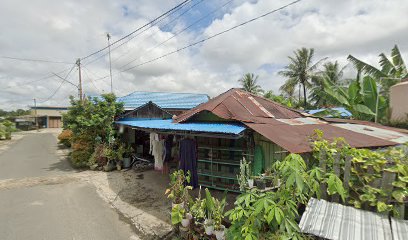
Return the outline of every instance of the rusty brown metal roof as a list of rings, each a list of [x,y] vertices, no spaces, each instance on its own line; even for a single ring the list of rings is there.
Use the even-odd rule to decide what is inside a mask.
[[[382,147],[397,145],[397,143],[390,141],[344,129],[328,124],[318,124],[296,125],[291,125],[283,123],[276,120],[276,124],[270,123],[266,124],[252,123],[245,123],[245,125],[257,132],[288,151],[292,153],[302,153],[311,152],[310,138],[314,133],[314,129],[323,130],[325,139],[332,140],[337,137],[342,137],[349,143],[351,147],[361,148]]]
[[[353,147],[360,148],[383,147],[397,145],[397,143],[388,140],[335,126],[332,123],[344,121],[349,121],[346,123],[362,124],[362,121],[354,122],[355,120],[322,119],[308,115],[281,105],[270,100],[247,92],[241,89],[234,88],[176,117],[173,122],[180,123],[192,121],[196,115],[203,112],[210,112],[223,119],[242,122],[248,127],[252,129],[288,151],[294,153],[303,153],[311,151],[310,138],[314,133],[315,128],[323,131],[326,139],[331,140],[337,137],[343,137]],[[363,123],[368,125],[371,123],[365,122]]]
[[[233,88],[222,94],[180,115],[174,121],[180,123],[186,121],[198,113],[205,111],[209,111],[224,119],[245,122],[249,122],[260,123],[269,118],[287,119],[305,117],[299,111],[286,107],[263,97],[252,94],[241,89]]]

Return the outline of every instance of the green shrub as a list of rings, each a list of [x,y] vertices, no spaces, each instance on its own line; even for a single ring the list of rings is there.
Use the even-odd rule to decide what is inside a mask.
[[[73,134],[71,130],[63,130],[58,136],[58,138],[59,142],[67,147],[71,147],[71,143]]]
[[[78,168],[87,167],[88,165],[89,160],[92,154],[93,153],[87,150],[74,150],[71,155],[71,162],[74,167]]]

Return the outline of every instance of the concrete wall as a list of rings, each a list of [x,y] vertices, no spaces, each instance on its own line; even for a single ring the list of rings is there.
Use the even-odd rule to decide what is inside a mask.
[[[391,120],[396,121],[406,121],[408,120],[407,115],[408,117],[408,81],[407,81],[395,85],[391,87],[390,92],[390,105],[392,114],[391,115]]]
[[[37,115],[40,116],[53,116],[57,117],[58,116],[62,116],[62,113],[66,113],[67,111],[68,110],[52,109],[37,109]],[[35,110],[33,109],[31,109],[31,115],[35,116]]]

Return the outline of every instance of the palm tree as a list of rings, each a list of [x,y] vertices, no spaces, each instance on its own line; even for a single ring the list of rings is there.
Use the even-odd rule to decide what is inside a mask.
[[[362,61],[351,55],[348,56],[348,60],[355,66],[357,70],[370,76],[376,79],[382,86],[382,91],[384,95],[388,95],[388,91],[391,86],[399,82],[401,79],[408,78],[408,71],[399,49],[396,44],[391,51],[391,58],[389,58],[383,53],[379,54],[380,59],[379,62],[381,69],[375,67],[369,64]],[[382,79],[387,81],[381,81]]]
[[[301,48],[293,52],[296,56],[292,57],[289,56],[290,62],[285,68],[285,70],[279,72],[279,74],[287,78],[286,82],[281,86],[280,90],[286,93],[290,97],[292,97],[296,86],[303,87],[304,108],[308,107],[307,106],[307,100],[306,89],[311,88],[311,79],[315,74],[317,67],[323,59],[314,64],[312,63],[314,55],[314,49]]]
[[[332,103],[330,100],[330,96],[325,93],[324,88],[324,80],[327,80],[332,83],[338,85],[343,85],[342,80],[343,72],[346,66],[340,68],[338,61],[332,62],[329,61],[323,64],[323,70],[317,75],[312,77],[311,82],[312,80],[312,85],[310,97],[309,101],[314,101],[316,106],[326,106]]]
[[[241,83],[242,88],[246,91],[257,95],[261,95],[264,91],[262,89],[257,83],[258,76],[256,76],[252,73],[245,73],[242,78],[237,81]]]

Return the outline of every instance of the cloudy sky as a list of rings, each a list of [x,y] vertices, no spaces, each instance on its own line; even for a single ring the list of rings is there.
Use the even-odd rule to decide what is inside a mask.
[[[378,66],[378,54],[382,52],[389,54],[394,44],[398,44],[404,56],[408,60],[408,0],[304,0],[282,10],[199,44],[155,61],[147,62],[203,39],[291,2],[287,0],[192,0],[156,24],[144,28],[112,47],[113,90],[118,95],[125,95],[134,91],[163,91],[205,93],[214,96],[238,85],[237,79],[248,71],[259,75],[259,83],[265,89],[277,92],[284,79],[277,74],[288,62],[287,56],[291,55],[295,49],[303,47],[315,48],[317,60],[327,56],[332,61],[337,60],[343,65],[347,65],[346,55],[350,54]],[[77,94],[77,88],[52,74],[56,73],[74,83],[78,84],[78,69],[73,65],[76,60],[107,46],[106,32],[111,34],[111,43],[135,30],[182,2],[182,0],[71,0],[58,1],[52,0],[1,0],[0,8],[0,109],[28,108],[36,97],[40,105],[66,106],[68,96]],[[109,60],[106,50],[82,60],[82,74],[85,94],[92,95],[110,91]],[[50,62],[12,60],[4,57],[45,60]],[[354,71],[350,66],[346,72],[351,75]]]

